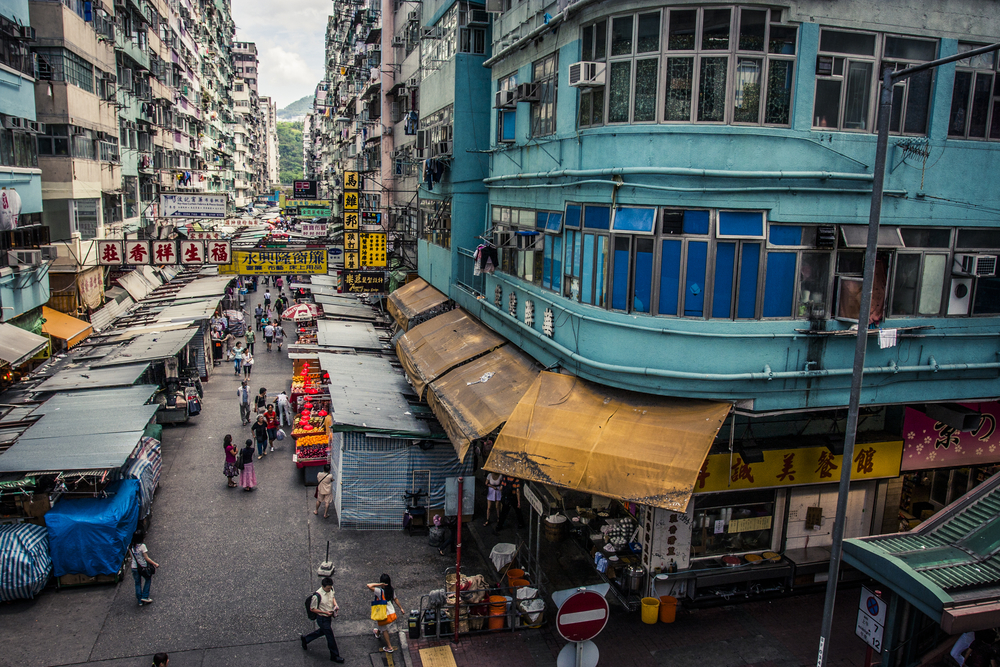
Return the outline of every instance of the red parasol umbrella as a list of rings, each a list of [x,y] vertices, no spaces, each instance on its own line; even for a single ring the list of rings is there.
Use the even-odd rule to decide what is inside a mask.
[[[299,322],[314,320],[319,317],[319,308],[314,304],[304,303],[294,305],[285,310],[281,315],[282,319]],[[304,369],[308,368],[306,365]]]

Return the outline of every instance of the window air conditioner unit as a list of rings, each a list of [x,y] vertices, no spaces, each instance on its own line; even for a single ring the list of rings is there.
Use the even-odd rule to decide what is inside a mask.
[[[473,26],[485,26],[489,25],[489,20],[490,16],[489,12],[483,10],[473,9],[470,12],[468,25]]]
[[[104,81],[109,82],[113,84],[117,83],[117,77],[115,73],[109,72],[101,72],[101,79]]]
[[[510,109],[515,108],[517,100],[517,90],[501,90],[496,92],[495,101],[495,108],[500,109]]]
[[[410,10],[407,16],[407,22],[414,23],[419,22],[420,14],[419,10]]]
[[[449,141],[444,141],[442,142],[438,142],[437,147],[437,155],[452,155],[452,146],[453,142]]]
[[[955,254],[953,268],[953,274],[968,276],[987,277],[991,277],[996,275],[997,262],[997,256],[989,255]]]
[[[26,129],[30,132],[36,134],[43,134],[45,129],[43,124],[38,122],[32,121],[26,121]]]
[[[503,0],[486,0],[485,4],[487,13],[492,13],[499,14],[503,13]]]
[[[421,28],[421,39],[439,39],[443,37],[444,31],[441,27],[435,26],[425,26]]]
[[[3,123],[3,127],[6,129],[23,129],[25,121],[21,118],[12,116],[4,116]]]
[[[39,249],[41,254],[41,259],[49,261],[58,259],[59,255],[59,247],[54,245],[46,245],[48,246],[43,246]]]
[[[516,98],[518,102],[537,102],[539,99],[539,87],[537,83],[522,83],[517,86]]]
[[[420,77],[412,77],[408,79],[407,88],[414,89],[419,88],[420,81]]]
[[[605,85],[606,67],[606,63],[582,61],[570,65],[569,70],[569,85],[573,87],[595,87]]]
[[[41,263],[42,259],[40,250],[12,250],[8,252],[8,266],[23,265],[37,265]]]
[[[86,135],[86,129],[82,127],[76,126],[72,126],[72,135],[76,136]]]
[[[401,36],[394,36],[391,43],[392,47],[406,47],[406,41],[405,37]]]
[[[27,25],[21,25],[19,31],[20,37],[24,40],[32,42],[36,40],[36,32],[35,28]]]
[[[970,276],[969,278],[953,278],[951,283],[947,315],[968,315],[970,309],[972,293],[972,284],[973,280]]]

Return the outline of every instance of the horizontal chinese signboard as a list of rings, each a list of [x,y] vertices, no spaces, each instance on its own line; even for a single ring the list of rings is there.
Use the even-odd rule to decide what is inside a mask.
[[[160,216],[167,218],[226,218],[227,199],[226,195],[182,194],[163,194],[160,199],[161,207]]]
[[[330,214],[330,210],[326,208],[300,207],[298,210],[298,215],[302,217],[328,217]]]
[[[132,265],[174,265],[228,264],[231,260],[230,241],[214,241],[190,240],[184,241],[162,240],[97,240],[98,264],[111,266]]]
[[[763,450],[764,462],[746,463],[739,454],[716,454],[708,456],[699,473],[694,492],[699,493],[756,488],[779,487],[839,482],[843,456],[833,454],[825,446],[782,450]],[[855,444],[851,475],[852,480],[898,477],[903,444],[901,441]]]
[[[330,204],[330,200],[326,199],[288,199],[284,202],[286,207],[310,207],[329,208]]]
[[[996,426],[1000,420],[1000,402],[983,403],[962,403],[964,407],[980,412],[982,416],[977,428],[970,432],[961,432],[918,411],[910,408],[906,408],[903,432],[905,444],[902,461],[902,470],[907,471],[992,464],[1000,461],[1000,435]]]
[[[343,273],[343,284],[342,291],[349,293],[361,293],[384,292],[388,291],[388,273],[381,271],[345,270]]]
[[[299,225],[299,232],[305,236],[317,237],[326,235],[327,231],[327,224],[323,223],[303,223]]]
[[[219,274],[242,275],[277,275],[300,274],[324,274],[328,272],[326,249],[307,249],[305,250],[266,250],[238,251],[233,253],[233,263],[219,267]]]
[[[203,240],[220,239],[225,235],[221,232],[215,231],[193,231],[188,233],[188,238],[192,240]]]
[[[293,182],[293,196],[298,199],[315,199],[317,196],[317,181],[313,180],[297,180]]]

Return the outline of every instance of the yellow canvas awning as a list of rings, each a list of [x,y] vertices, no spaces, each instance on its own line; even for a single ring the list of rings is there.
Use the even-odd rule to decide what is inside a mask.
[[[441,305],[448,301],[448,297],[422,279],[419,278],[393,291],[388,297],[387,306],[390,313],[404,331],[409,330],[411,320],[423,313]]]
[[[732,407],[727,403],[659,397],[601,386],[573,376],[541,372],[505,423],[484,469],[524,479],[676,511],[686,510],[702,465],[719,430]]]
[[[460,461],[464,459],[472,441],[488,434],[508,418],[522,396],[532,384],[539,372],[530,358],[512,346],[506,345],[451,371],[428,385],[427,402],[445,430],[455,448]]]
[[[458,365],[502,345],[505,340],[473,319],[463,310],[455,309],[420,324],[400,337],[396,347],[397,354],[420,399],[427,385]]]
[[[67,349],[71,348],[86,338],[93,330],[92,324],[43,305],[42,312],[45,322],[42,328],[43,332],[53,338],[65,341]]]

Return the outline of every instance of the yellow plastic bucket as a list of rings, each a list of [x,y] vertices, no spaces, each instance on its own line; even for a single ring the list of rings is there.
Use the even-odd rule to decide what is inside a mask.
[[[673,623],[675,619],[677,604],[677,599],[672,596],[661,596],[659,599],[660,604],[659,613],[659,620],[664,623]]]
[[[641,599],[641,618],[643,623],[650,624],[656,624],[659,616],[659,607],[660,603],[659,599],[651,597],[645,597]]]

